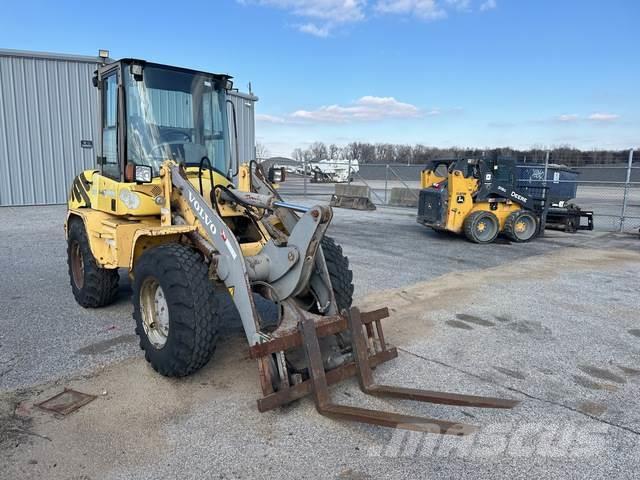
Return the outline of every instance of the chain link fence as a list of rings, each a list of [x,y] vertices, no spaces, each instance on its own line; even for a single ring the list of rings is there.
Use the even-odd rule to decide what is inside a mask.
[[[575,157],[562,158],[562,154],[547,154],[536,158],[518,158],[518,165],[530,167],[526,169],[536,180],[552,188],[565,187],[571,189],[576,186],[576,196],[569,201],[584,210],[594,211],[594,229],[600,231],[635,232],[640,231],[640,162],[638,153],[631,149],[623,163],[621,158],[616,158],[614,163],[576,165]],[[281,185],[281,193],[286,196],[309,198],[328,203],[335,191],[335,183],[349,183],[369,187],[371,201],[378,206],[410,206],[417,202],[420,186],[420,174],[424,165],[404,165],[395,163],[381,164],[358,163],[345,160],[323,162],[319,168],[317,164],[304,164],[290,168],[286,182]],[[569,166],[579,175],[557,175],[557,166]]]

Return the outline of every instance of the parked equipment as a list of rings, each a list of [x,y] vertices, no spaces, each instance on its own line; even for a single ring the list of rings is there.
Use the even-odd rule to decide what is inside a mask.
[[[227,109],[226,93],[231,87],[230,77],[127,59],[100,67],[93,82],[100,90],[101,134],[97,169],[83,172],[74,180],[70,193],[66,225],[70,282],[76,301],[84,307],[102,307],[112,302],[117,295],[118,268],[127,269],[132,280],[135,328],[147,361],[162,375],[179,377],[193,373],[206,364],[213,354],[222,318],[220,298],[230,295],[241,318],[251,357],[257,360],[263,397],[258,402],[259,411],[267,411],[312,393],[319,413],[332,417],[398,428],[459,435],[474,430],[470,425],[335,404],[330,400],[327,386],[357,374],[364,393],[443,404],[511,409],[517,401],[426,391],[373,384],[371,368],[397,356],[397,350],[386,343],[380,321],[389,315],[386,308],[361,314],[352,304],[352,272],[340,246],[325,234],[333,215],[328,206],[301,207],[284,202],[256,162],[242,163],[230,152],[229,123],[235,126],[233,111]],[[258,298],[275,312],[273,320],[255,305]]]
[[[577,195],[579,172],[563,165],[549,164],[523,164],[517,165],[518,183],[523,188],[545,188],[546,198],[548,205],[546,217],[545,229],[559,230],[575,234],[578,230],[593,230],[593,212],[585,210],[571,202]]]
[[[545,207],[544,193],[542,189],[529,188],[525,189],[518,188],[515,172],[515,163],[508,159],[488,160],[482,159],[439,160],[431,162],[421,174],[421,187],[418,208],[417,222],[436,229],[465,234],[472,241],[478,243],[492,243],[500,233],[506,234],[510,239],[520,242],[529,241],[539,233]]]
[[[311,183],[343,183],[353,181],[355,173],[359,172],[359,164],[357,160],[332,160],[326,159],[309,164],[308,166],[311,177]]]
[[[421,190],[419,199],[417,222],[435,229],[463,233],[472,241],[478,243],[492,243],[500,233],[517,242],[525,242],[534,238],[546,228],[574,232],[580,229],[593,229],[593,212],[583,210],[567,201],[576,196],[577,184],[575,180],[577,173],[563,167],[552,165],[540,173],[539,165],[516,165],[514,160],[509,158],[477,159],[435,160],[429,163],[421,173]],[[553,180],[545,181],[544,172]],[[560,181],[561,170],[566,183]]]

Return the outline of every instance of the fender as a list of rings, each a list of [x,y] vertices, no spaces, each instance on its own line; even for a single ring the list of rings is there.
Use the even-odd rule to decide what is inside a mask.
[[[181,225],[161,226],[157,223],[143,222],[133,222],[95,210],[86,208],[68,211],[64,227],[65,231],[65,239],[68,239],[68,226],[71,221],[77,220],[82,221],[86,232],[92,254],[98,265],[103,268],[128,268],[132,270],[135,263],[144,250],[166,243],[177,241],[180,235],[193,231],[197,228],[190,225]],[[130,248],[118,248],[122,246],[130,246]]]

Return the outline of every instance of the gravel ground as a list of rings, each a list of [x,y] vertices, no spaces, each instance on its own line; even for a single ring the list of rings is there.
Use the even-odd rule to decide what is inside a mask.
[[[131,317],[130,288],[124,274],[117,304],[100,310],[84,310],[74,303],[68,282],[63,231],[64,207],[0,208],[0,273],[0,478],[252,478],[278,475],[284,478],[420,478],[432,476],[494,478],[603,478],[635,478],[639,463],[640,325],[637,274],[640,263],[640,241],[635,237],[589,233],[570,235],[554,232],[529,244],[473,245],[457,237],[438,234],[419,226],[407,210],[385,209],[364,213],[337,209],[330,232],[343,247],[353,266],[358,301],[365,309],[387,304],[394,313],[387,323],[386,337],[400,349],[400,358],[375,370],[379,379],[389,383],[519,399],[523,403],[511,411],[476,410],[373,399],[361,394],[353,380],[331,389],[336,401],[461,421],[482,426],[480,433],[463,439],[430,435],[405,435],[399,431],[334,421],[317,415],[309,398],[278,411],[259,414],[254,404],[259,390],[255,365],[247,358],[242,336],[228,333],[212,361],[199,373],[181,381],[159,377],[147,366],[136,345]],[[98,399],[65,418],[55,418],[32,406],[58,392],[65,386],[100,395]]]

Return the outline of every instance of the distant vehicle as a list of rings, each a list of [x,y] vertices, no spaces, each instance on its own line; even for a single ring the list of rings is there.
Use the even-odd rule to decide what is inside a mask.
[[[359,171],[359,165],[357,160],[333,160],[325,159],[318,162],[314,162],[309,165],[309,173],[312,177],[312,182],[317,183],[344,183],[353,180],[353,175]]]
[[[297,165],[287,164],[282,164],[275,162],[272,167],[278,169],[283,169],[288,173],[300,173],[300,169]]]
[[[500,233],[517,242],[525,242],[532,239],[545,229],[559,229],[569,232],[593,229],[593,212],[583,210],[568,201],[576,196],[577,182],[577,173],[566,167],[554,165],[545,170],[544,165],[516,165],[515,160],[508,158],[480,159],[444,159],[430,161],[422,172],[417,221],[437,231],[447,231],[465,234],[468,239],[476,243],[492,243]],[[550,173],[554,179],[545,181],[545,176]],[[581,219],[586,219],[586,225],[582,224]],[[560,183],[564,176],[565,183]]]

